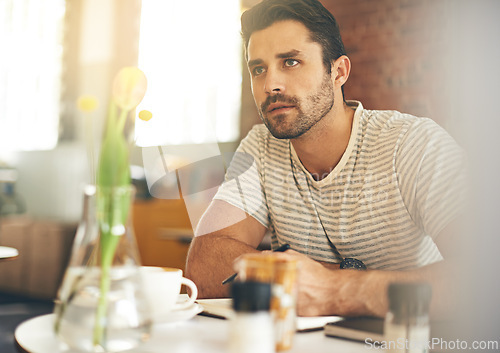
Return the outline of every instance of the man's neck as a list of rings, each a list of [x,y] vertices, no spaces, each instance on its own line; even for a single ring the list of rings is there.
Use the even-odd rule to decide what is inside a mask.
[[[331,112],[320,121],[312,128],[307,133],[296,139],[291,140],[298,157],[304,166],[316,180],[320,180],[326,177],[337,165],[340,161],[347,147],[350,138],[354,113],[355,111],[342,102],[342,105],[338,108],[334,106]]]

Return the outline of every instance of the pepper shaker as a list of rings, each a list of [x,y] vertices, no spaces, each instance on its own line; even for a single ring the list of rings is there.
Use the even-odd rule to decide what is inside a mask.
[[[231,289],[235,314],[232,320],[230,335],[230,353],[270,353],[275,352],[275,344],[273,328],[273,321],[270,313],[271,285],[267,283],[249,281],[247,282],[234,282]]]

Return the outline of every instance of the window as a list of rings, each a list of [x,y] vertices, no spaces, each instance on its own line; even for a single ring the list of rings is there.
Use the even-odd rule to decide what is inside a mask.
[[[153,119],[146,123],[137,118],[135,127],[136,143],[140,146],[157,146],[164,145],[237,141],[239,134],[239,125],[241,90],[241,66],[240,9],[239,1],[231,0],[209,1],[205,0],[171,1],[142,0],[139,54],[139,66],[145,73],[148,79],[148,91],[138,110],[147,109],[153,113]]]
[[[20,0],[2,0],[0,4],[0,39],[2,54],[0,58],[0,149],[5,150],[40,150],[54,148],[57,142],[59,118],[61,83],[63,30],[65,7],[65,0],[42,0],[38,1]]]

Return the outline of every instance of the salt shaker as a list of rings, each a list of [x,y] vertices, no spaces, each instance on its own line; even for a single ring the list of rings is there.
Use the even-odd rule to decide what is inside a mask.
[[[384,332],[386,347],[386,352],[395,353],[428,353],[429,349],[430,330],[429,317],[429,308],[431,296],[431,286],[426,283],[393,283],[388,287],[389,309],[385,319]]]
[[[275,352],[275,344],[273,328],[273,321],[270,313],[271,285],[267,283],[249,281],[247,282],[234,282],[231,289],[235,314],[232,320],[230,334],[230,353],[270,353]]]

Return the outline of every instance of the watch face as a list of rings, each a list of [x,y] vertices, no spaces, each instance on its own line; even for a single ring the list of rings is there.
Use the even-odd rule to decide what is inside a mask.
[[[365,270],[367,269],[365,264],[360,260],[358,260],[354,258],[344,258],[340,264],[340,269],[352,269]]]

